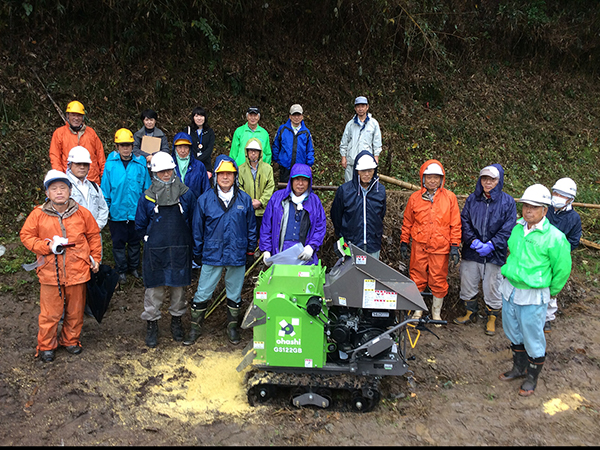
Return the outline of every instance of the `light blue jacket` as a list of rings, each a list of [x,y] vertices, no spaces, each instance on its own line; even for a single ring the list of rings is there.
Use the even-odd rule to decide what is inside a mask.
[[[107,224],[109,212],[107,204],[100,186],[90,181],[86,178],[84,182],[88,189],[87,199],[78,186],[79,179],[68,168],[67,175],[72,184],[71,196],[77,203],[90,211],[95,219],[100,230]]]
[[[101,187],[103,193],[109,210],[110,220],[115,221],[120,221],[135,220],[136,211],[139,198],[150,185],[151,181],[146,165],[146,161],[144,157],[132,155],[132,159],[128,164],[126,169],[121,159],[120,155],[117,151],[113,151],[107,158],[102,178]]]
[[[367,150],[375,156],[379,156],[382,149],[382,141],[380,128],[377,120],[373,118],[371,114],[368,113],[364,124],[361,126],[356,115],[347,123],[340,143],[340,153],[342,157],[346,156],[348,164],[353,165],[356,157],[362,150]]]

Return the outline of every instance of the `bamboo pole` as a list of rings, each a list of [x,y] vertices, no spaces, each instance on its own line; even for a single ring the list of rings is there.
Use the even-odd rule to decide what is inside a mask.
[[[392,177],[387,176],[382,174],[378,175],[381,181],[383,181],[403,187],[407,189],[412,189],[410,190],[417,191],[421,189],[421,188],[417,186],[410,183],[405,182]]]
[[[600,250],[600,245],[588,240],[581,238],[580,241],[580,243],[584,244],[585,246]]]

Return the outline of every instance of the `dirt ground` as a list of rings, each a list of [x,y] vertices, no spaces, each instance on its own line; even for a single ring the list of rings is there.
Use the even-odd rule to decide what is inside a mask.
[[[251,330],[242,331],[243,342],[236,347],[228,343],[225,334],[225,306],[219,306],[206,322],[207,333],[193,346],[186,347],[171,340],[166,304],[160,324],[159,347],[150,350],[144,345],[145,323],[139,318],[143,307],[143,287],[141,281],[131,281],[115,294],[102,324],[86,316],[82,335],[83,353],[74,357],[60,347],[53,363],[44,363],[34,358],[39,306],[37,277],[24,271],[0,277],[0,284],[15,287],[0,295],[0,445],[445,445],[596,445],[600,438],[599,420],[600,396],[596,383],[600,378],[600,335],[599,292],[572,278],[558,303],[562,310],[548,339],[547,360],[534,395],[528,399],[517,396],[520,381],[500,382],[496,376],[511,366],[509,344],[501,329],[493,338],[483,334],[483,320],[465,327],[452,324],[434,330],[441,339],[424,333],[409,354],[416,385],[410,389],[406,377],[386,378],[382,381],[383,398],[373,412],[361,413],[296,408],[284,402],[251,407],[247,404],[242,375],[235,371],[246,343],[251,339]],[[455,293],[448,298],[442,318],[451,320],[461,311]],[[252,287],[246,286],[244,293],[247,299]]]

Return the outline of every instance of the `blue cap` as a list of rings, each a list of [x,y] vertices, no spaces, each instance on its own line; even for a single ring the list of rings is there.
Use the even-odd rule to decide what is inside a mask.
[[[361,104],[367,104],[368,106],[368,101],[366,97],[364,96],[358,96],[360,97],[356,97],[354,104],[356,105]]]

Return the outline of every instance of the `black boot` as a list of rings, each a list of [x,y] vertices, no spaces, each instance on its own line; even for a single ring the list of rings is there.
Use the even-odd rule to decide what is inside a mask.
[[[511,344],[511,348],[513,356],[513,366],[511,370],[500,375],[499,380],[506,381],[525,376],[527,368],[527,354],[523,344],[514,345],[516,344]]]
[[[181,316],[171,316],[171,331],[173,338],[175,341],[180,342],[183,340],[184,333],[183,332]]]
[[[465,309],[466,307],[466,312],[465,316],[455,318],[453,322],[456,324],[467,324],[473,322],[474,324],[477,320],[478,303],[477,300],[470,300],[468,301],[464,301]]]
[[[526,372],[526,378],[521,387],[519,391],[519,395],[524,396],[529,396],[533,394],[537,384],[537,380],[542,369],[545,361],[545,356],[537,358],[533,358],[529,357]]]
[[[156,320],[154,321],[147,321],[147,333],[145,341],[146,345],[151,348],[155,348],[158,343],[158,321]]]
[[[240,310],[241,304],[236,303],[229,299],[228,298],[227,305],[228,310],[227,313],[227,330],[228,338],[231,343],[235,345],[239,344],[241,339],[240,334],[238,328],[238,322],[240,315]]]
[[[188,336],[183,343],[183,345],[190,345],[194,344],[202,332],[202,326],[205,316],[207,309],[207,304],[206,302],[199,304],[192,303],[191,310],[191,325],[190,332]]]

